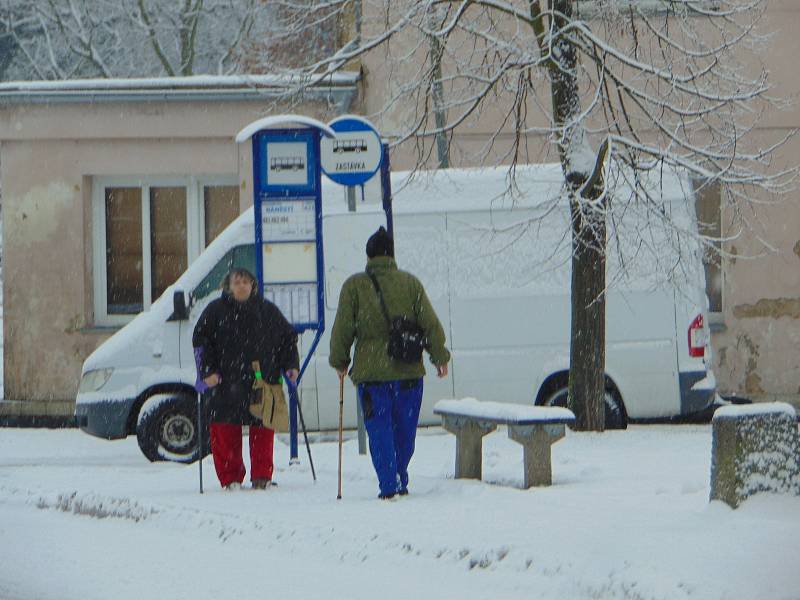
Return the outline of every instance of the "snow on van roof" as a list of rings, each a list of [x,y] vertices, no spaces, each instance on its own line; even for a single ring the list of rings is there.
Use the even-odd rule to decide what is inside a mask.
[[[392,174],[393,210],[396,216],[443,212],[453,216],[447,236],[451,254],[461,257],[458,262],[464,272],[454,275],[466,293],[478,294],[482,290],[504,286],[521,294],[532,285],[539,289],[560,290],[568,286],[570,241],[569,212],[562,194],[563,178],[558,163],[517,166],[513,185],[509,186],[508,167],[437,170],[417,173],[397,172]],[[616,213],[609,219],[608,286],[615,287],[624,280],[627,288],[654,289],[668,283],[682,289],[687,282],[700,281],[697,244],[693,240],[696,234],[688,179],[668,172],[660,181],[644,181],[653,193],[653,202],[625,197],[631,190],[623,185],[614,196]],[[222,257],[232,238],[240,237],[242,228],[253,230],[253,210],[247,210],[214,241],[199,259],[211,266]],[[430,256],[430,231],[423,229],[404,229],[402,245],[409,264],[433,266],[418,253]],[[325,178],[323,182],[323,211],[326,216],[345,216],[349,214],[343,187]],[[357,214],[382,215],[383,209],[379,202],[357,202]],[[517,259],[498,271],[497,260],[513,243]],[[490,219],[474,216],[488,210],[493,211]]]
[[[509,166],[429,170],[413,172],[405,171],[391,173],[393,210],[401,212],[446,212],[484,210],[488,208],[537,208],[552,204],[553,200],[561,195],[564,182],[561,166],[557,163],[518,165],[511,180]],[[687,178],[673,171],[662,174],[640,177],[643,187],[666,202],[682,201],[692,193]],[[347,212],[343,187],[325,178],[323,182],[323,209],[326,214]],[[358,203],[358,212],[381,211],[383,207],[378,203]],[[624,183],[618,186],[618,192],[630,194],[630,187]],[[561,200],[566,202],[566,195]]]
[[[398,171],[391,174],[393,196],[392,211],[409,212],[429,212],[483,210],[489,207],[498,208],[508,206],[535,206],[552,199],[561,189],[563,178],[559,164],[520,165],[516,170],[516,183],[510,196],[506,194],[508,187],[508,166],[482,168],[444,169],[429,171]],[[344,200],[345,187],[324,177],[322,185],[323,214],[347,213],[348,209]],[[245,210],[234,222],[241,226],[253,226],[253,210]],[[357,212],[383,212],[381,203],[359,203]]]
[[[484,210],[488,208],[535,207],[551,200],[559,194],[564,181],[560,166],[556,164],[522,165],[516,168],[514,182],[509,181],[509,168],[505,166],[480,168],[446,169],[413,172],[405,171],[392,173],[393,210],[404,212],[428,212]],[[323,197],[325,213],[346,212],[346,205],[339,201],[342,197],[341,186],[326,180],[323,184]],[[382,210],[382,206],[373,204],[375,210]],[[338,189],[334,193],[332,186]]]
[[[560,165],[555,163],[516,166],[513,184],[509,184],[509,166],[476,168],[446,169],[413,172],[409,171],[392,172],[391,177],[393,195],[391,208],[396,212],[452,212],[485,210],[489,208],[538,208],[549,204],[560,194],[564,181]],[[684,201],[691,192],[686,179],[676,174],[666,174],[662,180],[651,182],[650,189],[658,188],[658,194],[666,201]],[[323,213],[327,214],[348,213],[348,208],[344,200],[345,187],[323,177],[322,191]],[[364,203],[358,202],[357,212],[383,212],[381,203]],[[253,222],[253,211],[247,210],[235,220],[242,225]]]

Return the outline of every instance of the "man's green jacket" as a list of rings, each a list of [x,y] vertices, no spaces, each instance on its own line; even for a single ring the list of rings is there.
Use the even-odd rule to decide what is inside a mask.
[[[350,364],[350,349],[355,340],[354,365],[350,373],[353,383],[421,378],[426,373],[421,360],[416,363],[406,363],[391,359],[387,353],[389,326],[382,311],[378,295],[367,273],[359,273],[348,278],[341,289],[337,312],[331,335],[329,362],[332,367],[339,370],[346,369]],[[367,270],[375,276],[381,289],[390,317],[403,316],[417,323],[424,331],[427,341],[427,349],[433,364],[442,365],[449,361],[451,355],[445,347],[445,333],[420,281],[414,276],[398,269],[394,258],[381,256],[368,259]]]

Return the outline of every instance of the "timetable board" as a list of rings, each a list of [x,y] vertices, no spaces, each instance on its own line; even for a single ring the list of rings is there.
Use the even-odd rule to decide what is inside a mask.
[[[316,241],[316,210],[314,198],[301,198],[289,200],[273,199],[267,198],[262,204],[262,222],[263,240],[271,242],[288,241]]]
[[[293,130],[261,130],[254,137],[254,159],[256,227],[257,262],[261,289],[264,297],[274,303],[298,331],[324,327],[320,295],[324,287],[321,282],[323,270],[322,263],[320,176],[319,161],[319,133],[308,129]]]
[[[293,323],[309,323],[315,320],[318,310],[318,287],[316,283],[286,283],[282,284],[270,284],[265,287],[265,298],[275,304],[289,321]]]

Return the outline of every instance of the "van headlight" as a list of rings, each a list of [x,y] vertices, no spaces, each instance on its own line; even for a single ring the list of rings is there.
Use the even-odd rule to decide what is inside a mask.
[[[79,388],[79,392],[95,392],[100,390],[109,380],[113,372],[113,368],[107,368],[88,371],[82,376]]]

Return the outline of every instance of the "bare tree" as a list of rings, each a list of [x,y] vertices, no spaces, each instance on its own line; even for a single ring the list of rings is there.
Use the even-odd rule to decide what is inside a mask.
[[[290,52],[287,47],[280,7],[266,0],[179,0],[168,2],[152,0],[0,0],[0,42],[10,46],[0,65],[5,67],[5,79],[69,79],[81,77],[112,77],[185,76],[199,74],[266,73],[297,65],[297,56],[316,59],[326,53],[330,55],[335,47],[326,31],[305,20],[306,33]]]
[[[436,139],[456,145],[459,135],[494,112],[500,123],[475,153],[462,152],[462,161],[510,164],[509,192],[513,192],[515,165],[558,156],[571,212],[572,309],[569,398],[581,429],[603,430],[606,266],[611,241],[620,234],[629,212],[645,213],[650,230],[626,232],[659,265],[662,242],[681,246],[681,240],[698,235],[674,218],[657,184],[668,171],[724,190],[726,209],[731,216],[724,236],[735,237],[748,229],[760,203],[790,189],[796,171],[770,168],[770,158],[789,136],[765,141],[768,133],[756,130],[763,113],[781,105],[769,95],[767,70],[749,58],[766,43],[757,28],[766,0],[364,0],[364,21],[359,45],[343,44],[332,56],[309,62],[303,72],[305,84],[315,83],[353,59],[381,56],[387,70],[384,107],[372,118],[396,124],[394,144],[414,145],[418,167],[429,163]],[[335,19],[351,9],[354,0],[328,0],[303,7],[304,18]],[[721,239],[699,238],[712,251]],[[681,264],[662,265],[669,279]],[[290,12],[295,2],[278,2]]]
[[[306,64],[332,55],[337,49],[337,42],[341,42],[340,35],[344,29],[357,37],[357,22],[352,10],[345,14],[348,19],[346,28],[324,8],[316,11],[308,10],[313,0],[297,0],[290,6],[268,0],[261,0],[269,9],[270,24],[268,35],[252,36],[240,47],[240,54],[245,58],[241,63],[242,73],[265,72],[276,73],[298,68]]]

